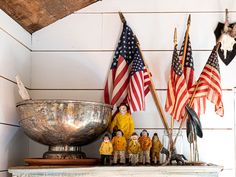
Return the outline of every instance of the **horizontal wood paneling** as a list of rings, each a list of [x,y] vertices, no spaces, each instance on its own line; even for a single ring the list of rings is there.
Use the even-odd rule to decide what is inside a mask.
[[[0,20],[1,22],[0,27],[0,31],[5,33],[9,35],[22,45],[29,50],[30,48],[31,50],[31,34],[29,33],[25,30],[16,22],[4,12],[1,9],[0,12]]]
[[[31,61],[30,47],[31,49],[31,35],[25,31],[22,27],[5,14],[1,9],[0,11],[0,76],[0,141],[0,176],[4,177],[8,176],[7,170],[9,166],[23,165],[23,159],[27,156],[28,152],[28,140],[18,125],[18,116],[16,112],[16,102],[20,101],[19,95],[15,83],[14,83],[16,74],[19,74],[22,80],[28,88],[30,85]]]
[[[0,123],[0,136],[1,134],[0,142],[1,146],[0,147],[0,170],[6,170],[11,166],[22,165],[24,164],[23,160],[28,154],[28,139],[21,129],[21,128],[9,126],[7,125],[1,125]]]
[[[105,84],[105,83],[112,60],[114,52],[99,52],[32,52],[32,77],[31,88],[34,89],[103,89]],[[153,75],[153,77],[156,88],[161,89],[166,89],[169,76],[170,68],[172,57],[172,51],[162,51],[158,52],[143,52],[146,61]],[[227,67],[220,61],[222,88],[225,89],[229,89],[233,88],[236,84],[236,80],[229,77],[232,73],[236,73],[235,69],[236,63],[234,60]],[[194,51],[193,56],[195,64],[195,77],[198,78],[210,54],[210,51]]]
[[[109,50],[114,50],[118,40],[121,31],[122,25],[118,14],[73,14],[50,25],[32,35],[33,40],[32,45],[33,50]],[[173,31],[176,26],[178,30],[178,42],[180,46],[182,44],[188,16],[188,13],[146,13],[142,14],[138,13],[127,13],[129,14],[124,14],[129,24],[139,39],[143,50],[173,50]],[[219,21],[224,22],[224,13],[195,13],[190,16],[192,16],[190,31],[191,42],[194,50],[211,50],[215,42],[214,31]],[[233,20],[236,16],[236,13],[231,13],[230,16]]]
[[[102,36],[102,15],[74,15],[72,14],[63,19],[59,20],[52,24],[32,34],[32,50],[41,49],[47,49],[45,50],[52,49],[84,49],[82,48],[91,49],[100,48],[101,44]]]
[[[31,158],[40,158],[42,157],[44,152],[48,151],[48,146],[41,144],[30,139],[29,140],[29,152],[28,156]]]
[[[177,27],[178,44],[181,45],[183,40],[187,22],[188,14],[176,13],[177,14],[166,13],[162,13],[158,14],[154,13],[139,14],[140,13],[135,13],[131,14],[124,14],[129,24],[137,36],[140,42],[141,46],[143,50],[173,50],[173,36],[174,28]],[[219,21],[223,21],[225,15],[214,13],[203,13],[199,14],[191,14],[190,38],[193,50],[211,50],[215,42],[214,31],[218,22]],[[114,49],[118,40],[119,35],[121,26],[121,22],[118,14],[104,14],[103,17],[103,37],[104,37],[102,49]],[[236,14],[232,14],[233,17]]]
[[[80,53],[78,56],[77,53],[50,53],[46,54],[42,53],[32,53],[32,88],[50,88],[50,86],[54,88],[71,88],[72,84],[79,85],[81,86],[76,88],[103,88],[104,80],[109,69],[109,66],[111,62],[111,57],[110,53],[103,53],[99,54],[95,53]],[[85,76],[82,79],[81,76]]]
[[[13,38],[7,34],[0,30],[0,75],[12,80],[15,81],[15,77],[18,73],[25,85],[29,87],[30,85],[30,81],[31,61],[31,55],[30,51]],[[0,20],[1,18],[1,12],[0,14]]]
[[[17,86],[16,85],[16,84],[10,82],[4,79],[0,78],[0,98],[1,96],[0,103],[0,123],[4,123],[9,124],[18,125],[18,115],[16,111],[16,103],[22,100],[19,95]]]
[[[234,131],[222,131],[218,133],[214,131],[204,131],[204,138],[202,139],[198,139],[200,158],[202,160],[210,163],[221,164],[226,168],[233,168],[235,167],[234,154],[235,156],[234,139]],[[188,147],[187,145],[186,148]]]

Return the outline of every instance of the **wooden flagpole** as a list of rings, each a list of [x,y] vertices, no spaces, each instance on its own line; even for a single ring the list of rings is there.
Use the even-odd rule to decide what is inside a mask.
[[[121,20],[123,22],[121,23],[126,23],[126,20],[122,12],[118,12]]]
[[[187,24],[187,29],[185,34],[185,38],[184,47],[182,59],[182,68],[184,68],[184,64],[186,56],[187,46],[189,34],[189,30],[191,21],[191,16],[189,13]]]
[[[191,15],[189,14],[187,23],[187,27],[185,35],[184,47],[183,51],[182,62],[182,69],[184,68],[185,58],[186,58],[187,46],[188,42],[189,32],[191,21]],[[183,118],[180,125],[181,127],[182,128],[180,129],[179,127],[178,132],[173,143],[173,145],[174,147],[176,142],[178,135],[179,137],[180,131],[181,130],[182,129],[183,123]],[[185,112],[186,115],[184,115],[185,118],[187,115]]]
[[[174,48],[177,47],[177,28],[175,28],[174,33],[174,41],[173,39],[174,44]],[[173,136],[174,121],[173,115],[171,118],[171,132]]]
[[[170,137],[170,131],[168,123],[163,110],[159,99],[157,93],[155,89],[154,83],[152,78],[148,67],[146,61],[145,63],[144,57],[142,53],[142,51],[140,47],[140,44],[136,36],[135,35],[137,42],[137,44],[141,54],[141,56],[143,59],[145,66],[150,77],[150,79],[151,85],[150,83],[149,88],[151,92],[153,98],[158,111],[159,111],[160,115],[161,115],[161,119],[166,130],[169,137]],[[125,17],[124,16],[122,12],[119,12],[120,20],[121,18],[122,23],[126,23]]]

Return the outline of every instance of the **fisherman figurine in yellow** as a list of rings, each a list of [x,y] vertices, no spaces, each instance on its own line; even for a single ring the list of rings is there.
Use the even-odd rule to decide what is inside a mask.
[[[113,164],[116,165],[119,157],[119,161],[121,165],[124,165],[126,160],[125,158],[125,154],[127,145],[126,139],[123,135],[123,132],[121,130],[117,130],[115,138],[114,136],[112,140],[113,150]]]
[[[156,134],[155,132],[152,138],[152,142],[151,155],[152,162],[153,164],[157,164],[157,166],[160,162],[160,152],[163,147],[163,146],[160,140],[159,139],[157,132]]]
[[[139,154],[141,150],[141,149],[140,145],[138,141],[138,137],[137,133],[134,132],[131,137],[128,145],[129,162],[129,165],[138,165],[139,159]]]
[[[99,150],[101,157],[101,164],[104,165],[110,165],[110,160],[112,155],[113,149],[112,143],[110,142],[110,138],[108,134],[105,134],[103,138],[103,141],[101,145]]]
[[[131,114],[128,112],[129,108],[128,104],[124,103],[121,103],[119,107],[118,106],[119,111],[115,116],[112,122],[111,123],[110,128],[110,132],[112,132],[115,126],[122,131],[126,140],[128,140],[132,134],[134,130],[134,123]]]
[[[144,164],[149,165],[150,165],[150,150],[152,146],[152,142],[149,136],[149,132],[148,134],[147,130],[143,129],[145,130],[142,130],[142,131],[139,138],[139,142],[141,146],[140,161],[139,160],[140,164],[146,165]]]

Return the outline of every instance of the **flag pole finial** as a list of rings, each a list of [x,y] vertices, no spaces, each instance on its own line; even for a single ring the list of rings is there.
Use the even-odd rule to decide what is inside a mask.
[[[177,28],[175,26],[174,33],[174,38],[173,43],[174,41],[174,46],[178,45],[177,44]]]
[[[126,23],[126,20],[122,12],[119,11],[118,13],[119,13],[120,18],[122,22],[122,23]]]
[[[190,25],[191,21],[191,14],[189,14],[188,19],[187,25]]]
[[[188,38],[189,34],[189,30],[191,21],[191,14],[189,14],[187,24],[187,28],[185,34],[184,46],[182,63],[182,68],[184,65],[186,54],[188,40],[189,36]]]
[[[226,33],[229,31],[229,21],[228,10],[226,7],[225,12],[225,21],[224,25],[223,32]]]
[[[229,19],[228,14],[229,13],[227,7],[225,10],[225,22],[228,22]]]

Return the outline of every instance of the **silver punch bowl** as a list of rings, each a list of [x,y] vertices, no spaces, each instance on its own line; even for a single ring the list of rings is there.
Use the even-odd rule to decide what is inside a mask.
[[[112,111],[112,106],[106,104],[94,102],[83,101],[63,100],[28,100],[17,103],[17,110],[20,116],[20,120],[19,122],[25,133],[32,139],[38,142],[49,146],[49,151],[45,153],[42,157],[52,159],[70,159],[85,158],[85,154],[80,151],[80,147],[84,145],[88,144],[92,142],[105,132],[111,119]]]

